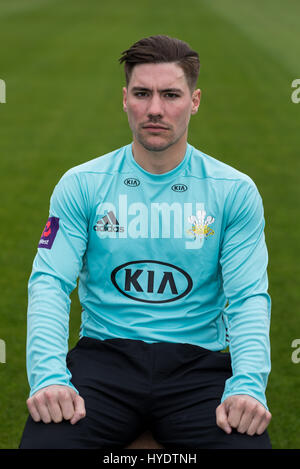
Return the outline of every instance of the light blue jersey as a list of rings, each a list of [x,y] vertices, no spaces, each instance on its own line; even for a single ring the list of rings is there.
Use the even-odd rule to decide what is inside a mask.
[[[72,385],[66,363],[70,301],[70,294],[79,281],[78,292],[83,311],[80,335],[98,339],[123,338],[141,340],[149,343],[158,342],[190,343],[215,351],[223,350],[229,344],[234,375],[226,381],[222,400],[233,394],[247,394],[254,397],[267,408],[265,392],[270,366],[269,324],[270,318],[270,299],[268,294],[267,265],[267,252],[264,235],[264,216],[261,198],[253,181],[246,175],[188,145],[184,159],[175,169],[163,174],[152,174],[140,167],[133,158],[132,145],[129,145],[69,170],[56,186],[51,199],[49,219],[42,234],[29,283],[27,365],[31,396],[39,389],[52,384]]]

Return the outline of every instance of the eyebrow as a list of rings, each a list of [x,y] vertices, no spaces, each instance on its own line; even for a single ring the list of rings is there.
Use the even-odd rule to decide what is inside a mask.
[[[183,91],[181,89],[177,88],[168,88],[164,89],[157,90],[160,92],[166,92],[179,93],[183,93]],[[138,91],[152,91],[151,89],[144,87],[140,87],[136,86],[134,87],[133,87],[131,91],[133,92]]]

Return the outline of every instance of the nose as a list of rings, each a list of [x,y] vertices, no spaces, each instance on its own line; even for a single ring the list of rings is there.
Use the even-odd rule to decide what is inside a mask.
[[[148,112],[148,117],[153,119],[154,118],[162,118],[163,114],[163,104],[161,99],[159,95],[155,94],[154,94],[151,99],[149,103]]]

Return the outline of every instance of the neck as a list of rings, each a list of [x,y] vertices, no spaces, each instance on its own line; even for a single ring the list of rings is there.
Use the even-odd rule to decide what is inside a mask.
[[[183,159],[186,152],[187,144],[186,138],[180,140],[166,149],[161,151],[152,151],[148,150],[135,139],[133,139],[132,152],[135,160],[142,168],[148,172],[155,174],[160,174],[165,173],[170,171],[180,164]]]

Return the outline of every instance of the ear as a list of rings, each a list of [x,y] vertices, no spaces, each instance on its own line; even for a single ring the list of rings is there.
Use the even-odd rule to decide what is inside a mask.
[[[124,86],[122,90],[123,92],[123,108],[124,112],[127,112],[127,88],[125,87]]]
[[[192,109],[191,114],[195,114],[199,111],[198,110],[200,104],[201,96],[201,90],[199,89],[197,89],[193,92],[192,97]]]

